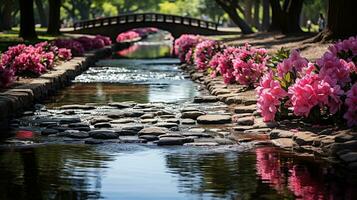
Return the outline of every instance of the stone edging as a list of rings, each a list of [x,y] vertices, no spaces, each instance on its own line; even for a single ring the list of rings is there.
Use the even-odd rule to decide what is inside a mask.
[[[60,89],[68,85],[72,79],[86,70],[98,60],[110,56],[112,52],[112,46],[107,46],[107,47],[97,50],[85,53],[83,57],[75,57],[69,61],[61,63],[60,65],[54,67],[54,69],[44,74],[37,78],[33,79],[28,83],[17,86],[0,93],[0,130],[4,130],[8,128],[11,119],[20,115],[24,111],[34,105],[34,103],[39,102],[50,95],[53,94]]]
[[[206,74],[197,71],[194,66],[183,64],[180,68],[191,76],[190,77],[193,81],[197,82],[206,88],[212,96],[207,96],[207,98],[215,97],[222,102],[230,105],[232,112],[236,114],[233,116],[233,120],[238,126],[232,128],[231,134],[239,133],[237,134],[243,138],[234,137],[238,142],[245,142],[255,140],[250,138],[244,138],[247,135],[255,135],[258,140],[266,140],[258,143],[264,144],[268,143],[286,150],[292,151],[296,153],[305,153],[324,158],[335,163],[339,163],[351,170],[357,170],[357,131],[353,129],[340,129],[333,126],[327,126],[319,129],[299,121],[292,122],[291,120],[286,120],[275,123],[264,123],[256,109],[256,104],[257,100],[254,90],[244,91],[242,86],[238,85],[225,85],[223,81],[222,77],[211,78]]]

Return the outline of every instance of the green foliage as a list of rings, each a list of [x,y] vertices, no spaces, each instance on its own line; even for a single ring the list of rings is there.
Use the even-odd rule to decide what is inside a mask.
[[[271,58],[269,64],[268,62],[268,67],[275,69],[276,69],[278,63],[281,63],[283,60],[288,58],[290,54],[290,53],[289,49],[287,49],[283,47],[277,51]]]

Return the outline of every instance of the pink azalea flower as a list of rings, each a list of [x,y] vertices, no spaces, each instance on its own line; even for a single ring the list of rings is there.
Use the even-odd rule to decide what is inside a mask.
[[[348,108],[346,113],[345,113],[343,117],[347,120],[347,125],[351,127],[357,125],[357,83],[354,83],[354,84],[351,88],[346,94],[347,94],[347,99],[346,97],[345,103]]]

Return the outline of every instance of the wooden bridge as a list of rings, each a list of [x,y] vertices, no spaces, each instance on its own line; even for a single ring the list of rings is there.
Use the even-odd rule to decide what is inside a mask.
[[[134,28],[149,27],[153,27],[170,32],[172,36],[176,38],[183,34],[217,35],[239,34],[241,32],[223,31],[218,30],[218,24],[214,22],[187,17],[180,16],[155,13],[142,13],[138,14],[129,14],[112,17],[101,18],[90,20],[80,21],[73,23],[73,31],[68,31],[68,33],[89,34],[95,35],[96,34],[100,34],[109,36],[114,39],[119,34],[126,31],[130,30]]]

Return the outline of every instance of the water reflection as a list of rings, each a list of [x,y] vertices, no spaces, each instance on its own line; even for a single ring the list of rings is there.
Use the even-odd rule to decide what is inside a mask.
[[[58,145],[40,146],[33,148],[14,149],[0,150],[0,199],[130,199],[246,199],[355,199],[355,183],[345,176],[336,176],[323,162],[312,162],[300,159],[271,147],[265,148],[259,148],[253,152],[245,152],[226,150],[218,152],[213,149],[162,148],[152,146],[108,144],[96,147],[81,145]]]

